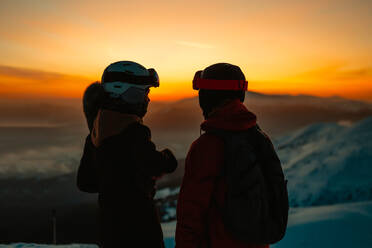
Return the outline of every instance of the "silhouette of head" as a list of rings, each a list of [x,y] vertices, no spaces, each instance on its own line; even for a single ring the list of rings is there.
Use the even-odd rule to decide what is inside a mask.
[[[97,115],[99,110],[102,106],[105,95],[102,85],[98,82],[95,82],[88,86],[84,93],[83,98],[83,110],[85,115],[89,130],[91,131],[93,127],[93,123]]]
[[[212,89],[200,88],[199,91],[199,104],[203,112],[204,119],[207,119],[210,113],[216,108],[222,105],[229,100],[239,99],[242,103],[245,98],[245,89],[236,89],[232,90],[218,89]],[[211,84],[219,82],[229,84],[237,82],[243,82],[247,83],[244,75],[240,68],[240,67],[227,63],[218,63],[210,66],[204,69],[200,74],[200,79],[210,79]],[[229,88],[229,85],[227,85],[223,88]],[[213,80],[219,80],[217,81],[212,81]],[[234,89],[233,85],[231,85]]]

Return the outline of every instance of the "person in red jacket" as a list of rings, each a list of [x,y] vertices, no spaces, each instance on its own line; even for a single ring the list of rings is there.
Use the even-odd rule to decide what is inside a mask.
[[[248,244],[235,238],[224,225],[221,208],[224,204],[227,187],[226,180],[221,174],[224,164],[224,141],[212,133],[216,130],[237,131],[244,131],[256,126],[256,115],[249,111],[243,104],[247,87],[247,82],[241,69],[237,66],[225,63],[220,63],[209,66],[204,70],[196,73],[194,81],[194,89],[199,90],[199,102],[205,120],[201,125],[201,130],[205,131],[191,146],[185,162],[185,172],[179,195],[177,209],[176,248],[202,248],[206,247],[215,248],[265,248],[270,246],[263,245]],[[278,162],[275,152],[269,157]]]

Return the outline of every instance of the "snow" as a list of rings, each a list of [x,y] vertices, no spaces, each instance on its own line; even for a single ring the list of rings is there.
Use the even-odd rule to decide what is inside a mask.
[[[340,248],[347,247],[363,248],[372,247],[372,201],[367,202],[340,204],[330,206],[310,207],[301,209],[297,209],[290,215],[289,224],[286,235],[282,241],[272,247],[278,248],[293,247],[315,247],[319,248],[326,247],[336,247]]]
[[[162,199],[166,198],[170,196],[177,195],[179,192],[179,187],[175,187],[177,188],[166,188],[158,190],[157,191],[155,196],[154,199]]]
[[[79,244],[61,245],[46,245],[42,244],[24,243],[13,243],[15,244],[1,245],[0,244],[0,248],[98,248],[98,246],[97,245]]]
[[[339,204],[328,206],[319,206],[292,208],[290,212],[287,232],[283,240],[270,247],[277,248],[304,248],[308,247],[317,248],[328,248],[332,247],[343,248],[368,248],[372,247],[372,201],[366,201],[364,202]],[[17,243],[18,244],[0,245],[0,248],[97,248],[97,245],[81,245],[77,244],[67,245],[44,245]],[[176,226],[176,221],[166,223],[162,223],[162,226],[166,248],[173,248],[175,244],[174,237]]]
[[[163,235],[165,239],[169,238],[173,238],[175,234],[176,225],[176,221],[171,221],[173,222],[161,223],[161,224],[163,232]]]
[[[170,206],[166,206],[164,209],[165,215],[164,213],[161,217],[161,220],[166,222],[167,221],[174,220],[176,217],[176,207]]]
[[[288,187],[291,206],[303,206],[322,205],[346,202],[351,202],[372,200],[372,118],[369,118],[349,126],[342,125],[334,123],[325,123],[312,125],[280,139],[275,142],[280,160],[282,161],[284,171],[288,181]]]
[[[299,247],[303,248],[307,247],[322,248],[336,247],[339,248],[368,248],[372,247],[372,200],[366,202],[338,204],[329,206],[320,206],[300,208],[293,208],[290,212],[287,232],[283,240],[276,244],[271,246],[275,248],[295,248]],[[166,248],[173,248],[175,244],[174,237],[174,233],[176,225],[175,221],[162,224],[164,235]]]

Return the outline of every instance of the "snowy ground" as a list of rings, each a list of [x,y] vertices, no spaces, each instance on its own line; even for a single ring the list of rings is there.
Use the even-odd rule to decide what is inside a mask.
[[[289,223],[286,235],[282,241],[271,247],[280,248],[328,248],[332,247],[343,248],[372,248],[372,201],[366,202],[340,204],[329,206],[298,208],[291,209],[289,219]],[[168,248],[174,247],[174,233],[176,222],[171,222],[162,225],[163,229],[166,246]]]
[[[329,248],[333,247],[342,248],[372,248],[372,201],[366,202],[340,204],[329,206],[310,207],[300,208],[293,208],[290,213],[289,220],[289,224],[286,235],[282,241],[271,247],[278,248]],[[0,245],[0,248],[98,248],[94,245],[59,245],[61,246],[28,244],[19,243],[8,245]],[[174,248],[174,237],[176,222],[174,222],[164,223],[162,225],[165,240],[166,248]]]
[[[27,243],[16,243],[14,244],[4,245],[0,245],[0,248],[98,248],[98,246],[94,245],[80,244],[62,245],[46,245]]]

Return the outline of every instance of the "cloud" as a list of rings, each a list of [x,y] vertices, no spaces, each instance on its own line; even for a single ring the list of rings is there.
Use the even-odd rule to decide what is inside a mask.
[[[215,48],[215,46],[207,44],[194,42],[184,41],[177,41],[176,43],[179,45],[190,47],[202,49],[211,49]]]
[[[74,172],[78,166],[87,130],[83,130],[79,127],[43,127],[39,128],[15,127],[0,127],[0,136],[2,140],[0,144],[0,178],[15,177],[47,177]]]
[[[28,149],[21,152],[3,154],[0,163],[0,178],[18,177],[41,177],[45,178],[58,175],[61,175],[74,172],[79,164],[82,148],[76,145],[74,146],[69,146],[63,147],[51,146],[47,148],[35,149]]]
[[[75,124],[85,125],[85,122],[82,107],[81,99],[69,99],[68,101],[61,99],[10,99],[2,98],[0,101],[0,127],[9,126],[21,126],[26,127],[35,126],[39,127],[43,126],[45,127],[70,125]]]
[[[364,78],[368,78],[372,79],[372,68],[368,67],[364,68],[363,68],[348,70],[340,70],[335,72],[333,76],[336,79],[342,79],[340,80],[349,79],[359,78],[357,79]]]
[[[67,77],[68,76],[60,73],[50,72],[38,70],[22,68],[17,67],[13,67],[2,65],[0,65],[0,77],[14,78],[31,80],[52,80],[50,79],[59,80]]]
[[[297,77],[304,77],[314,79],[314,78],[319,79],[323,79],[330,80],[328,79],[339,80],[345,80],[372,79],[372,68],[370,67],[354,68],[348,68],[344,66],[346,65],[337,64],[308,71],[298,74]]]
[[[27,98],[65,97],[63,98],[70,97],[81,97],[85,88],[94,80],[89,79],[82,76],[63,74],[61,73],[15,67],[0,65],[0,97],[20,97]]]

